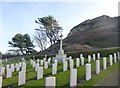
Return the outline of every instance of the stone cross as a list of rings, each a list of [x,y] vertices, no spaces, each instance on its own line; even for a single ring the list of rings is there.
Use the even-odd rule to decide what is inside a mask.
[[[60,50],[62,50],[62,38],[63,36],[61,32],[60,41]]]

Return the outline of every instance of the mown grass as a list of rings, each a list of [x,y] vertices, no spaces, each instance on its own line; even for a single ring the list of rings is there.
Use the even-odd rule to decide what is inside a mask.
[[[93,86],[100,81],[108,74],[114,70],[119,68],[118,67],[120,64],[120,60],[118,63],[114,63],[113,65],[109,67],[105,70],[101,72],[97,75],[96,75],[93,77],[91,77],[93,78],[88,81],[85,81],[85,82],[79,85],[79,87],[82,86],[87,86],[92,87]]]
[[[54,75],[56,78],[56,85],[57,87],[62,86],[68,85],[69,84],[70,76],[70,70],[66,70],[68,71],[57,73],[59,74]],[[46,77],[43,78],[39,80],[37,80],[30,82],[28,82],[22,86],[45,86],[45,82],[41,82],[46,80],[45,79]],[[77,70],[77,78],[80,79],[85,75],[85,65],[81,65],[83,66],[80,66],[76,68]],[[93,72],[94,70],[95,72],[96,67],[95,66],[95,61],[93,61],[91,62],[92,66],[91,64],[92,68],[91,66]],[[102,66],[102,59],[100,59],[101,61],[101,68]],[[75,63],[76,63],[74,60],[74,68],[76,65]]]
[[[51,75],[52,75],[52,68],[45,69],[44,72],[44,78],[43,78],[39,80],[36,79],[37,74],[34,70],[34,68],[31,68],[30,64],[29,63],[28,61],[27,66],[27,70],[26,77],[27,83],[21,86],[42,86],[40,87],[45,86],[45,79],[48,74]],[[57,84],[55,85],[60,86],[64,86],[69,84],[70,74],[70,70],[66,70],[68,71],[57,73],[59,74],[54,75],[56,78],[56,82]],[[18,75],[17,74],[19,73],[14,72],[16,73],[13,73],[17,75],[12,77],[13,78],[5,79],[3,81],[3,86],[15,85],[17,86],[18,79]],[[77,72],[78,74],[77,73],[78,79],[79,79],[83,78],[85,75],[85,65],[78,67],[77,68]],[[57,70],[58,71],[62,70],[63,68],[63,67],[62,63],[59,63]],[[92,70],[93,71],[95,71],[95,61],[93,61],[91,62]],[[103,61],[101,57],[100,61],[101,67],[101,69],[103,65]],[[76,62],[74,59],[74,67],[76,67]],[[87,62],[87,60],[85,57],[85,62]],[[107,57],[107,62],[109,62],[109,60]],[[69,64],[68,67],[69,69]]]
[[[25,62],[27,63],[27,66],[26,73],[27,71],[26,75],[26,79],[27,81],[30,80],[36,79],[37,73],[36,71],[35,73],[35,68],[32,68],[30,64],[29,65],[29,61]],[[3,87],[6,86],[13,85],[17,85],[18,81],[18,72],[13,72],[12,76],[13,74],[12,78],[4,79],[3,82]],[[49,69],[45,69],[43,74],[45,75],[43,76],[50,74],[52,75],[52,68],[47,68]],[[59,64],[57,68],[58,70],[59,71],[63,69],[63,66],[61,62],[59,63],[57,64]],[[51,62],[50,66],[52,64]],[[6,77],[6,74],[5,75]]]

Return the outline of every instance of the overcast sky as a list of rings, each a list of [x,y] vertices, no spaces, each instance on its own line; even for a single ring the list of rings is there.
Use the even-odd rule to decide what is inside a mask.
[[[88,19],[92,19],[99,16],[103,15],[107,15],[111,17],[118,16],[118,0],[75,0],[67,0],[64,2],[65,0],[57,0],[57,2],[54,1],[56,0],[44,0],[44,2],[40,0],[18,0],[2,0],[2,2],[0,2],[0,52],[1,50],[3,54],[4,53],[8,50],[11,49],[8,44],[8,43],[16,33],[20,33],[23,34],[28,33],[31,37],[32,39],[35,32],[35,28],[38,28],[38,26],[35,22],[35,21],[38,17],[42,17],[46,16],[51,15],[56,18],[56,19],[62,27],[63,29],[63,31],[64,39],[73,27]],[[37,47],[36,49],[38,49]],[[19,2],[20,1],[22,2]]]

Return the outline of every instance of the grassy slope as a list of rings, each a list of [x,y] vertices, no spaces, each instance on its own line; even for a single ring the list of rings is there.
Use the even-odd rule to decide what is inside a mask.
[[[45,75],[44,77],[44,78],[43,78],[39,80],[33,80],[35,81],[31,80],[36,77],[36,72],[34,72],[34,69],[29,67],[29,62],[28,65],[27,69],[28,73],[26,75],[26,80],[30,80],[30,81],[23,85],[21,86],[44,86],[45,84]],[[66,70],[68,71],[57,73],[59,74],[53,75],[56,77],[57,85],[58,86],[64,86],[68,84],[69,84],[70,70]],[[18,75],[14,76],[12,78],[6,79],[3,80],[3,86],[13,85],[11,84],[13,84],[17,86],[18,79]],[[77,67],[78,79],[84,78],[82,77],[85,76],[85,65],[79,67]],[[49,68],[45,70],[44,71],[44,75],[50,74],[51,76],[52,74],[51,75],[52,71],[52,70],[53,69]],[[92,66],[92,71],[95,71],[95,61],[93,61],[91,62]],[[58,67],[58,71],[62,70],[63,66],[60,64]],[[102,64],[102,58],[101,61],[101,68],[102,66],[103,62]],[[107,58],[107,63],[109,61]],[[13,74],[18,74],[16,72]],[[86,85],[84,83],[81,85]],[[84,61],[87,62],[87,59]],[[74,60],[74,64],[75,66],[75,62]],[[100,75],[102,73],[101,71]],[[89,84],[92,85],[92,83]]]
[[[101,72],[97,75],[94,76],[94,78],[93,76],[91,80],[87,81],[86,81],[78,86],[93,86],[100,81],[108,74],[116,69],[118,69],[119,64],[120,66],[120,60],[118,63],[112,64],[114,65],[107,68],[107,69]]]
[[[66,70],[68,71],[57,73],[59,74],[53,75],[55,76],[57,81],[56,80],[56,85],[59,86],[64,86],[68,84],[69,84],[70,70]],[[43,79],[37,80],[30,82],[28,82],[22,86],[45,86],[45,76]],[[83,77],[85,74],[85,65],[75,68],[77,69],[77,72],[78,74],[77,73],[78,79],[84,78]],[[93,61],[91,62],[92,66],[92,71],[95,71],[95,61]],[[102,58],[101,61],[101,68],[102,66],[103,62],[102,64]]]

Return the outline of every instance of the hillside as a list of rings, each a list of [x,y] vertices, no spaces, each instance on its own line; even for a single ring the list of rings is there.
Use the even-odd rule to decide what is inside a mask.
[[[120,22],[120,17],[111,17],[104,15],[93,19],[91,19],[87,20],[83,22],[72,28],[70,32],[67,37],[63,40],[63,48],[65,51],[66,52],[78,51],[83,50],[95,50],[101,48],[107,48],[114,47],[118,47],[118,32],[119,34],[118,27],[118,22]],[[51,53],[57,53],[59,48],[59,42],[54,45],[50,47],[46,50],[46,52]]]
[[[116,47],[118,46],[118,23],[119,17],[111,17],[105,15],[89,20],[87,20],[83,22],[72,28],[70,32],[67,37],[67,38],[64,39],[64,43],[71,44],[89,45],[90,46],[96,48],[101,48]]]

